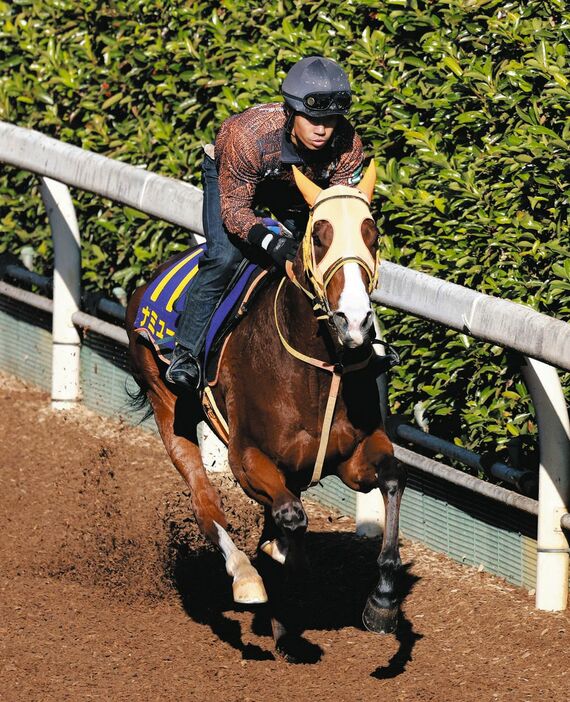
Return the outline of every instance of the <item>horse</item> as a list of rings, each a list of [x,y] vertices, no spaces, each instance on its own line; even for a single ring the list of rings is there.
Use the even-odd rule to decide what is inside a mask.
[[[303,562],[302,541],[309,524],[300,493],[322,477],[335,474],[350,488],[365,493],[379,486],[385,504],[385,521],[378,563],[379,581],[365,603],[362,618],[367,629],[378,634],[396,630],[399,607],[397,584],[401,564],[398,539],[400,503],[406,480],[405,469],[394,457],[393,447],[383,427],[373,360],[376,323],[369,297],[377,282],[379,232],[369,210],[376,177],[373,159],[357,187],[338,185],[322,189],[293,167],[296,183],[309,207],[309,221],[296,258],[286,266],[286,275],[276,276],[265,286],[226,342],[211,395],[226,421],[229,467],[244,492],[265,508],[258,560],[268,557],[293,574]],[[167,452],[190,489],[192,509],[201,532],[221,551],[232,584],[234,602],[244,605],[264,604],[268,599],[263,580],[246,554],[233,543],[219,497],[202,463],[197,437],[197,424],[205,418],[199,401],[164,381],[165,364],[134,328],[135,314],[148,283],[137,289],[128,304],[126,320],[133,376],[150,405]],[[288,633],[283,621],[271,615],[275,649],[283,654]]]

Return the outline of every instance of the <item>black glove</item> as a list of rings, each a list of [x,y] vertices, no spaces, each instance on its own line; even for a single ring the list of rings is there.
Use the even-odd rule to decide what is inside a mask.
[[[284,268],[287,260],[292,261],[295,257],[300,244],[297,241],[283,235],[277,235],[261,224],[256,224],[250,231],[247,238],[250,243],[257,245],[264,249],[276,264],[279,268]]]

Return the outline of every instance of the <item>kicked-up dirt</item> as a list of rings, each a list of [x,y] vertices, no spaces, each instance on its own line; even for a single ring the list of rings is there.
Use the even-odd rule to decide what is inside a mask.
[[[10,702],[82,700],[129,701],[311,702],[315,700],[406,702],[566,702],[570,693],[570,614],[535,612],[531,595],[494,577],[450,561],[420,545],[403,540],[402,554],[406,570],[402,585],[402,614],[396,635],[380,636],[366,632],[361,625],[361,609],[376,577],[377,542],[355,536],[353,522],[309,503],[310,531],[306,538],[311,571],[289,602],[303,626],[310,663],[293,665],[275,656],[265,609],[249,610],[234,606],[222,557],[203,540],[194,523],[185,486],[170,463],[158,437],[117,420],[103,419],[82,409],[74,413],[52,413],[47,394],[7,376],[0,376],[0,700]],[[253,558],[261,524],[261,509],[245,498],[230,476],[214,474],[237,541]]]

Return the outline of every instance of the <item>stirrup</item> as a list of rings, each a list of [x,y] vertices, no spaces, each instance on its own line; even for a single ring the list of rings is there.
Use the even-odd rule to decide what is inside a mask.
[[[194,356],[191,351],[182,347],[175,347],[171,362],[165,373],[165,379],[169,382],[181,388],[193,391],[197,391],[200,387],[201,381],[201,370],[199,361]]]

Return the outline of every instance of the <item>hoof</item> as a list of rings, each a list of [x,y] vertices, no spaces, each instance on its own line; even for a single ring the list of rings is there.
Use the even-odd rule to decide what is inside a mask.
[[[252,576],[238,579],[233,582],[232,588],[234,601],[239,604],[249,605],[262,604],[267,603],[268,597],[262,579],[258,576]]]
[[[278,539],[274,539],[271,541],[265,541],[260,547],[260,551],[264,553],[277,562],[281,564],[285,563],[287,555],[287,548]]]
[[[363,623],[367,630],[373,633],[382,634],[390,634],[396,631],[398,619],[398,606],[386,607],[381,607],[373,602],[369,598],[363,611],[362,618]]]
[[[229,575],[233,576],[233,597],[235,602],[239,604],[262,604],[268,602],[268,597],[262,580],[259,574],[251,564],[246,554],[236,549],[228,558],[226,562],[226,570]]]

